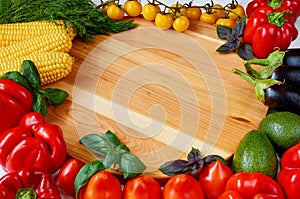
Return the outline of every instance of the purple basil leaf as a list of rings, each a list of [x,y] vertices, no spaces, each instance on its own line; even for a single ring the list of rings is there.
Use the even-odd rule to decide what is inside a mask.
[[[201,160],[199,162],[193,165],[192,166],[191,170],[191,174],[194,175],[203,168],[204,162],[201,158]]]
[[[239,46],[241,42],[240,41],[240,40],[232,35],[228,38],[228,44],[229,42],[231,46],[232,44],[233,48],[235,48],[239,47]]]
[[[165,163],[161,166],[160,166],[159,170],[163,173],[169,176],[175,176],[175,175],[187,173],[190,169],[189,162],[185,160],[173,160],[175,161],[170,161]]]
[[[189,163],[196,163],[200,161],[202,159],[200,150],[195,148],[192,148],[190,152],[189,153],[187,158]]]
[[[226,39],[226,40],[230,37],[232,30],[232,28],[222,25],[217,25],[217,34],[220,39]]]
[[[228,164],[226,160],[222,157],[218,155],[209,155],[203,158],[204,164],[204,165],[208,165],[215,161],[220,161],[225,164]]]
[[[242,36],[246,25],[246,18],[245,16],[241,18],[232,30],[232,36],[233,34],[235,38],[238,38]]]
[[[234,51],[235,47],[232,43],[228,42],[226,42],[226,43],[220,46],[216,51],[220,53],[228,53]]]
[[[243,59],[245,60],[249,60],[253,58],[253,50],[251,45],[249,44],[244,44],[240,45],[236,50],[236,53]]]

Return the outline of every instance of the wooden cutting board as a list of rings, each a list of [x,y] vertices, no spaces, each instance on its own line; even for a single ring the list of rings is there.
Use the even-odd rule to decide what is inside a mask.
[[[135,22],[139,24],[137,28],[117,34],[97,36],[92,42],[84,42],[80,40],[74,40],[72,49],[70,53],[74,58],[74,63],[72,73],[64,79],[49,86],[64,89],[70,93],[68,100],[62,105],[55,108],[51,107],[47,116],[48,122],[55,123],[62,127],[67,144],[68,154],[87,162],[96,159],[84,146],[79,144],[79,139],[84,135],[91,133],[104,133],[108,130],[113,131],[147,166],[146,175],[150,175],[158,179],[166,178],[157,168],[166,161],[181,158],[185,159],[192,147],[200,149],[203,156],[210,154],[217,154],[227,158],[231,156],[242,138],[249,130],[256,129],[260,121],[266,113],[267,108],[256,100],[252,86],[233,73],[232,68],[238,68],[244,71],[242,60],[235,53],[225,54],[220,54],[215,51],[224,41],[217,38],[215,26],[202,23],[198,21],[192,21],[189,30],[181,34],[171,29],[166,30],[157,28],[153,22],[146,21],[142,18],[134,18]]]

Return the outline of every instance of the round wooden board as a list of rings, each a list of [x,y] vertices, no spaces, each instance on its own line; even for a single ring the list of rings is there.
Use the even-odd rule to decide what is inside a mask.
[[[242,60],[235,53],[225,54],[220,54],[215,51],[224,41],[217,38],[215,27],[196,21],[192,22],[189,30],[184,33],[180,33],[171,29],[165,30],[155,27],[154,23],[140,18],[134,18],[135,22],[139,24],[138,28],[108,36],[97,36],[93,42],[85,42],[75,39],[71,53],[75,60],[71,74],[61,81],[48,86],[64,89],[70,93],[68,100],[61,106],[49,109],[48,122],[55,123],[62,127],[67,144],[69,154],[87,162],[96,158],[83,146],[79,144],[79,139],[83,136],[90,133],[105,133],[108,129],[115,133],[125,145],[146,164],[147,168],[145,175],[150,175],[158,179],[167,178],[158,169],[164,162],[180,158],[185,159],[192,147],[200,149],[203,156],[210,154],[218,154],[227,159],[233,154],[239,142],[248,131],[257,128],[258,124],[266,113],[267,108],[256,100],[252,86],[233,73],[232,68],[238,68],[244,71]]]

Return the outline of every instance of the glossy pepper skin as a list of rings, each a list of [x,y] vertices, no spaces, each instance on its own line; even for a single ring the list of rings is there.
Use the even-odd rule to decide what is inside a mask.
[[[15,172],[25,167],[29,168],[33,167],[37,170],[45,172],[53,173],[58,170],[65,160],[66,156],[66,145],[61,128],[56,125],[46,123],[44,116],[36,112],[31,112],[24,115],[21,120],[19,126],[6,130],[0,137],[0,163],[3,169],[7,172]]]
[[[231,176],[228,181],[226,185],[225,192],[219,197],[223,199],[226,198],[234,198],[235,195],[237,195],[244,199],[285,199],[284,194],[280,186],[275,180],[268,176],[262,173],[256,172],[250,173],[244,172],[240,172]]]
[[[280,12],[283,11],[289,11],[292,13],[288,15],[285,16],[287,17],[294,22],[296,21],[297,17],[299,17],[300,15],[300,1],[298,0],[254,0],[250,2],[249,2],[246,8],[246,13],[248,17],[251,17],[252,14],[258,10],[263,7],[268,7],[274,11]]]
[[[287,50],[293,40],[297,37],[298,33],[297,29],[296,29],[294,24],[289,20],[284,18],[284,12],[267,12],[267,14],[262,12],[257,11],[253,13],[249,19],[244,31],[243,40],[245,43],[252,44],[254,55],[258,58],[266,58],[270,53],[274,51],[278,48],[281,50]]]
[[[32,111],[32,107],[33,97],[29,90],[28,90],[20,84],[17,83],[9,79],[3,79],[5,80],[0,80],[0,122],[1,120],[0,127],[0,135],[6,130],[13,127],[18,125],[19,122],[23,115],[27,113]]]
[[[286,199],[298,199],[300,195],[300,143],[298,143],[287,150],[283,155],[281,161],[281,170],[278,175],[278,179],[277,179],[279,183],[282,187],[286,195]]]
[[[9,173],[3,176],[0,180],[0,199],[11,199],[18,198],[16,196],[19,189],[30,188],[36,193],[37,199],[60,199],[61,197],[57,187],[51,175],[51,174],[30,169],[22,168],[19,172],[15,172]]]

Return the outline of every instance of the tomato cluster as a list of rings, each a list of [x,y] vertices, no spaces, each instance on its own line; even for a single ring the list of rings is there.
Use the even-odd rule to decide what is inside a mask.
[[[199,6],[200,5],[192,5],[192,2],[183,4],[178,3],[168,6],[164,4],[157,0],[154,0],[143,5],[137,0],[128,0],[124,3],[124,7],[117,2],[111,1],[108,3],[104,3],[103,10],[111,19],[116,20],[121,20],[125,15],[132,17],[136,17],[141,14],[143,18],[149,21],[154,21],[156,26],[160,28],[167,29],[172,28],[179,32],[183,32],[189,28],[190,24],[190,20],[199,20],[205,23],[218,25],[218,24],[226,26],[233,28],[238,20],[245,15],[245,11],[243,7],[234,0],[230,3],[224,6],[220,4],[216,4],[212,3]]]

